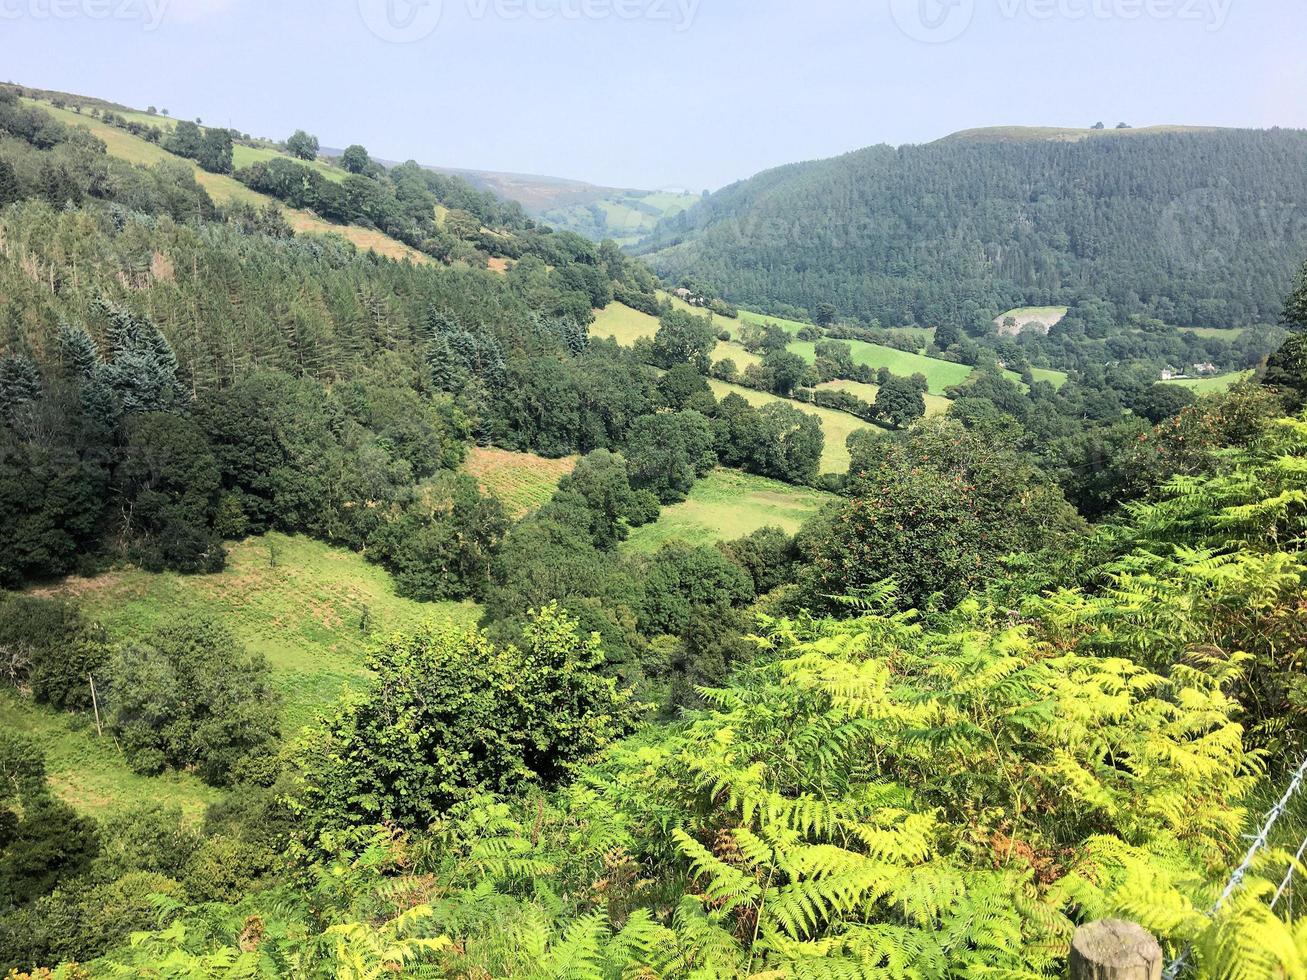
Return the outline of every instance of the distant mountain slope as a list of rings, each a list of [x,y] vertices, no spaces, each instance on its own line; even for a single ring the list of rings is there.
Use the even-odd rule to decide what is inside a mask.
[[[667,220],[638,248],[666,278],[690,274],[718,288],[727,299],[779,313],[832,301],[842,315],[870,323],[981,326],[1013,307],[1065,305],[1096,299],[1111,303],[1118,315],[1144,313],[1184,327],[1231,327],[1278,320],[1282,299],[1307,250],[1307,131],[1196,130],[1179,127],[1104,131],[1012,127],[965,132],[923,146],[875,146],[834,159],[784,166],[726,188],[679,216]]]
[[[489,191],[504,199],[517,202],[533,216],[560,230],[571,231],[595,241],[611,238],[623,245],[633,245],[653,232],[659,221],[682,213],[700,200],[700,196],[681,191],[657,191],[611,188],[563,178],[438,167],[430,167],[436,171],[460,177],[476,188]]]

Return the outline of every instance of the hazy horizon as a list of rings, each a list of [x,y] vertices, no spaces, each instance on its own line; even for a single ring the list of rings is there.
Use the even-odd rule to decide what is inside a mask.
[[[334,0],[260,4],[250,0],[1,0],[0,17],[7,77],[22,84],[93,96],[276,138],[306,128],[331,148],[361,142],[379,157],[463,169],[560,177],[614,187],[714,189],[778,165],[833,156],[869,145],[928,142],[956,131],[987,126],[1188,125],[1307,128],[1307,67],[1293,49],[1307,30],[1307,6],[1285,0],[867,0],[815,3],[801,13],[779,0]]]

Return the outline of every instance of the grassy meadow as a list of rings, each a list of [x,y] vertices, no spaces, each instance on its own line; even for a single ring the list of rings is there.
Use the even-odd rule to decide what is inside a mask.
[[[634,530],[622,549],[634,552],[653,553],[666,542],[676,540],[697,544],[734,540],[765,527],[775,526],[792,534],[829,502],[838,499],[833,495],[727,469],[719,469],[697,483],[686,501],[664,508],[657,523]]]
[[[112,737],[98,737],[92,716],[59,712],[29,703],[7,688],[0,688],[0,728],[32,738],[42,747],[52,787],[58,796],[81,812],[101,817],[140,803],[161,801],[180,806],[189,821],[199,822],[207,806],[221,798],[222,791],[208,786],[189,773],[172,773],[157,777],[140,776],[131,771]]]
[[[218,617],[248,649],[263,654],[272,666],[274,683],[283,697],[283,724],[288,732],[312,720],[317,711],[334,700],[344,686],[365,678],[364,653],[372,639],[389,631],[409,628],[433,616],[465,622],[475,621],[480,612],[474,604],[425,604],[396,597],[389,573],[356,554],[302,537],[273,534],[228,544],[228,567],[219,574],[191,576],[127,568],[88,579],[72,578],[40,593],[73,599],[117,641],[139,637],[168,620],[193,613]]]
[[[1245,371],[1216,376],[1196,379],[1181,379],[1169,381],[1163,383],[1185,387],[1200,395],[1224,392],[1236,384],[1250,377],[1253,372]]]
[[[492,448],[472,447],[463,469],[477,479],[484,493],[492,493],[500,499],[514,518],[520,518],[535,511],[549,501],[562,478],[571,473],[577,461],[577,457],[551,459],[528,453],[518,453]]]
[[[598,338],[614,338],[622,346],[630,346],[640,339],[653,339],[659,327],[658,318],[615,302],[604,309],[596,312],[596,319],[590,330],[591,335]],[[733,341],[719,341],[712,355],[713,361],[730,358],[740,370],[762,362],[761,357],[747,350],[741,344]],[[672,298],[674,306],[687,310],[699,316],[707,315],[707,311],[693,308],[678,299]],[[738,330],[738,324],[720,317],[713,317],[714,325],[721,329],[731,330],[732,325]]]
[[[845,380],[836,380],[818,385],[819,390],[845,391],[873,405],[880,391],[877,385]],[[942,396],[926,393],[924,397],[927,416],[946,414],[952,404],[951,400]]]
[[[709,383],[718,399],[732,393],[739,394],[756,407],[779,401],[787,402],[807,413],[817,415],[821,420],[826,439],[822,465],[822,472],[845,473],[849,464],[849,455],[845,443],[849,435],[858,429],[875,428],[871,424],[846,413],[805,404],[768,393],[717,380],[712,378]],[[629,346],[642,337],[652,338],[659,326],[656,318],[613,302],[604,310],[598,312],[590,333],[596,337],[613,337],[622,345]],[[730,357],[741,370],[751,363],[760,363],[760,359],[733,341],[719,342],[714,354],[715,359]],[[713,321],[728,330],[732,323],[738,330],[738,323],[719,317]],[[704,311],[690,307],[679,300],[674,300],[674,304],[702,315]],[[791,343],[791,350],[798,350],[802,342]]]

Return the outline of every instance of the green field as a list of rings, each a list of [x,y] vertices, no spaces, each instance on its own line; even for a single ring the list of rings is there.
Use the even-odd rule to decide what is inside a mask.
[[[877,429],[874,425],[847,413],[806,404],[767,393],[713,379],[709,382],[718,400],[731,393],[738,394],[756,408],[775,402],[784,402],[807,414],[816,415],[821,421],[825,439],[825,444],[821,469],[823,473],[845,474],[850,466],[850,455],[846,445],[847,437],[855,431],[866,429]]]
[[[1183,327],[1181,331],[1205,338],[1223,339],[1229,341],[1235,341],[1244,331],[1240,328]]]
[[[478,608],[470,604],[421,604],[396,597],[389,574],[352,553],[303,538],[274,534],[229,545],[228,569],[216,575],[191,576],[126,569],[87,579],[71,579],[35,594],[63,596],[75,601],[117,641],[130,641],[173,617],[206,613],[221,620],[247,648],[268,657],[283,704],[283,734],[290,735],[338,697],[343,686],[365,678],[364,651],[373,638],[388,631],[409,628],[432,616],[467,622],[477,618]],[[34,737],[46,754],[51,781],[59,795],[83,812],[104,816],[143,801],[163,800],[180,805],[189,819],[198,820],[207,806],[223,794],[184,772],[146,778],[132,773],[111,737],[98,737],[91,716],[60,713],[33,705],[6,691],[0,691],[0,727]],[[361,627],[365,609],[372,623],[366,634]]]
[[[850,346],[853,363],[878,370],[883,367],[897,375],[907,378],[919,372],[926,375],[930,393],[943,396],[948,387],[964,383],[970,376],[974,368],[967,365],[953,363],[878,345],[852,340],[843,342]],[[811,362],[815,361],[815,343],[795,340],[790,345],[789,349]]]
[[[92,618],[102,623],[112,638],[121,641],[140,636],[173,617],[199,613],[218,617],[249,649],[267,656],[284,703],[284,725],[287,733],[312,720],[318,710],[335,700],[343,686],[365,677],[364,652],[371,639],[388,631],[409,628],[430,617],[444,617],[467,623],[477,618],[480,610],[472,604],[424,604],[396,597],[390,574],[356,554],[301,537],[273,534],[228,545],[228,568],[219,574],[194,576],[126,569],[87,579],[71,579],[43,593],[75,598]],[[371,623],[368,631],[362,629],[365,610]]]
[[[207,786],[194,776],[186,773],[175,773],[157,777],[141,776],[131,772],[112,737],[98,737],[92,717],[57,712],[22,700],[8,688],[0,688],[0,729],[31,737],[44,752],[51,784],[58,796],[82,812],[97,816],[114,812],[138,803],[160,800],[180,806],[189,820],[198,821],[203,815],[205,807],[221,798],[222,791]]]
[[[829,390],[846,391],[867,402],[874,405],[879,392],[879,386],[846,380],[836,380],[819,385],[818,389]],[[927,416],[946,414],[952,404],[951,400],[945,397],[927,393],[924,397]]]
[[[972,367],[857,340],[841,340],[850,346],[854,363],[878,370],[884,366],[894,374],[907,377],[919,372],[926,376],[931,394],[943,396],[948,387],[962,383],[972,374]],[[809,324],[740,310],[741,322],[757,325],[773,323],[794,335]],[[1044,380],[1059,388],[1068,380],[1065,373],[1049,369],[1035,368],[1032,372],[1036,380]],[[815,343],[795,340],[789,346],[790,350],[801,355],[811,363],[815,358]],[[922,337],[923,347],[934,331],[913,327],[905,332]],[[1020,375],[1009,370],[1005,375],[1012,381],[1020,383]]]
[[[604,309],[596,312],[596,319],[590,330],[591,335],[598,338],[614,338],[622,346],[630,346],[640,339],[653,339],[660,325],[657,318],[615,302]],[[750,365],[761,364],[761,358],[734,341],[718,342],[712,356],[714,361],[730,358],[741,371]],[[709,315],[707,311],[691,307],[678,299],[673,299],[673,304],[700,316]],[[732,321],[719,317],[713,317],[714,325],[721,329],[731,330]]]
[[[1063,372],[1051,369],[1031,367],[1031,373],[1035,381],[1045,381],[1049,383],[1056,389],[1060,389],[1068,380],[1067,374]]]
[[[270,145],[253,147],[237,143],[233,149],[233,165],[238,169],[260,162],[266,162],[276,159],[285,159],[313,169],[334,182],[343,182],[348,175],[346,171],[333,166],[321,160],[308,161],[294,158]]]
[[[1236,372],[1224,375],[1197,379],[1179,379],[1160,383],[1171,384],[1188,388],[1199,395],[1223,392],[1251,376],[1252,372],[1245,372]]]
[[[500,499],[514,518],[520,518],[539,509],[552,497],[562,477],[571,473],[578,458],[550,459],[528,453],[519,453],[491,448],[472,447],[463,469],[477,479],[484,492],[492,493]]]
[[[633,531],[623,550],[651,553],[668,541],[678,540],[696,544],[735,540],[770,525],[794,534],[812,515],[837,498],[833,495],[727,469],[719,469],[697,483],[686,502],[664,508],[657,523]]]

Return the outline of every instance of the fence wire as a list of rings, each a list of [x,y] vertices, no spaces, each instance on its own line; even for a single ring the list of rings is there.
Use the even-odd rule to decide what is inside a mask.
[[[1304,758],[1284,795],[1269,812],[1260,832],[1255,836],[1244,859],[1231,876],[1224,890],[1208,915],[1215,916],[1243,882],[1259,853],[1267,847],[1274,826],[1287,809],[1291,801],[1307,780],[1307,758]],[[1164,980],[1175,980],[1186,965],[1192,949],[1187,945],[1164,973]],[[1290,886],[1295,866],[1291,866],[1275,900]],[[1304,841],[1303,849],[1299,853],[1299,860],[1307,851],[1307,841]]]

